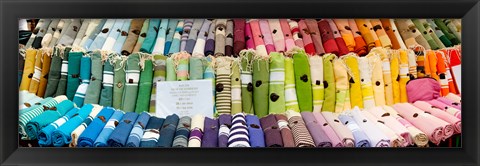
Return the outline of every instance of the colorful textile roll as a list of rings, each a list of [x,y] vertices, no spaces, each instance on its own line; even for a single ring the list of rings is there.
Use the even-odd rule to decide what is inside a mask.
[[[151,94],[150,99],[150,105],[149,112],[154,114],[156,111],[155,107],[156,103],[156,91],[157,83],[166,80],[166,61],[167,57],[162,55],[154,55],[153,58],[154,59],[153,63],[153,71],[154,69]]]
[[[240,58],[237,58],[233,59],[231,67],[231,113],[234,114],[242,112],[242,104],[241,85],[241,81],[240,70],[241,60]]]
[[[181,33],[183,32],[184,20],[179,20],[177,25],[176,26],[173,37],[170,48],[168,54],[171,54],[176,53],[180,51],[180,39],[182,34]]]
[[[63,96],[58,96],[54,98],[46,98],[42,100],[33,106],[29,108],[23,109],[25,110],[20,110],[19,115],[19,122],[18,120],[19,126],[19,135],[20,133],[22,139],[26,139],[29,137],[28,136],[26,132],[26,127],[27,123],[31,121],[34,118],[38,116],[42,113],[43,113],[45,108],[50,109],[48,108],[52,108],[62,101],[67,100],[66,96],[62,95]]]
[[[349,51],[344,40],[341,35],[335,23],[332,19],[325,19],[328,21],[329,25],[333,32],[333,34],[336,44],[339,49],[339,55],[337,56],[341,56],[349,53]]]
[[[107,141],[112,132],[114,131],[117,125],[114,124],[121,122],[120,121],[124,115],[124,112],[122,111],[116,110],[112,115],[108,121],[105,125],[105,126],[101,131],[95,141],[94,146],[97,147],[106,147],[107,145]]]
[[[216,80],[215,72],[216,64],[215,57],[214,57],[211,55],[210,55],[206,57],[206,64],[204,64],[205,72],[204,70],[203,77],[204,79],[211,80],[212,82],[212,97],[213,101],[215,101],[216,93],[216,85],[215,78]],[[215,113],[216,111],[216,107],[214,106],[213,112]]]
[[[174,114],[166,117],[160,132],[161,137],[159,138],[157,146],[160,147],[172,147],[172,145],[177,127],[179,120],[179,119],[178,115]]]
[[[123,100],[123,96],[126,80],[125,66],[127,58],[126,56],[122,55],[123,56],[119,56],[115,57],[114,62],[115,66],[114,71],[114,77],[113,96],[113,100],[112,104],[114,108],[118,109],[123,110],[122,102]]]
[[[73,130],[70,135],[71,139],[70,144],[69,142],[69,147],[77,147],[78,141],[78,139],[83,132],[90,124],[93,120],[100,112],[103,108],[103,106],[98,105],[94,104],[96,105],[93,105],[93,108],[89,115],[84,119],[82,123]]]
[[[252,76],[253,60],[252,60],[256,53],[252,50],[242,50],[239,55],[240,55],[241,67],[241,75],[240,73],[241,81],[241,87],[242,107],[242,111],[247,114],[254,114],[253,105],[253,91]]]
[[[38,85],[37,96],[39,96],[43,97],[45,94],[47,84],[48,76],[50,70],[52,55],[52,50],[54,49],[49,49],[49,51],[44,51],[42,69],[40,77],[40,80]],[[34,76],[33,78],[35,78]]]
[[[246,24],[246,20],[244,19],[233,19],[234,27],[233,35],[234,39],[233,46],[233,53],[234,57],[239,56],[241,51],[242,50],[246,48],[245,28]]]
[[[180,52],[173,55],[172,55],[174,63],[176,64],[176,80],[179,81],[184,81],[189,79],[189,74],[188,76],[189,70],[189,60],[191,56],[191,55],[185,52]]]
[[[380,45],[379,41],[374,40],[377,38],[375,32],[373,32],[373,28],[370,22],[366,19],[355,19],[355,22],[360,33],[363,38],[364,39],[367,46],[368,50],[369,51],[377,45],[377,41]]]
[[[400,73],[399,60],[400,52],[397,50],[391,50],[388,52],[389,56],[390,65],[391,73],[392,91],[393,99],[393,103],[395,104],[400,102],[400,86],[399,82],[400,78],[399,71]],[[384,76],[384,78],[387,78],[385,75]],[[385,83],[387,84],[387,80]]]
[[[112,116],[115,111],[113,108],[109,107],[104,107],[98,114],[97,116],[84,131],[79,137],[77,142],[78,142],[77,146],[80,147],[94,147],[94,144],[98,136],[107,123],[107,118],[108,120]]]
[[[130,134],[132,129],[133,128],[138,117],[138,114],[133,112],[127,112],[122,118],[122,120],[118,121],[116,126],[114,130],[113,130],[108,138],[107,143],[108,147],[125,147]]]
[[[277,121],[280,131],[283,143],[283,147],[295,147],[295,145],[293,135],[288,125],[288,120],[286,116],[282,114],[276,114],[275,117]]]
[[[299,34],[300,32],[298,25],[298,23],[296,21],[289,19],[287,21],[290,27],[290,28],[292,35],[294,41],[296,46],[301,48],[305,48],[304,47],[303,39],[300,36]]]
[[[312,84],[313,112],[319,112],[321,111],[324,99],[324,88],[323,81],[324,83],[323,72],[323,58],[320,56],[311,56],[309,59],[310,69],[312,80]]]
[[[43,39],[43,38],[47,31],[47,29],[52,21],[52,19],[42,19],[42,24],[36,27],[40,27],[38,28],[39,29],[35,28],[36,33],[34,33],[35,35],[35,37],[30,46],[36,49],[42,48],[41,47],[41,42]],[[30,47],[26,47],[29,48],[31,48]]]
[[[349,87],[348,75],[346,67],[343,61],[339,59],[334,59],[332,63],[333,63],[335,90],[336,94],[335,95],[335,105],[334,110],[336,113],[340,113],[344,111],[345,110],[350,110],[351,106],[350,100]]]
[[[121,28],[117,38],[116,37],[115,42],[112,48],[112,52],[113,51],[118,54],[121,55],[122,51],[122,48],[124,44],[125,43],[129,33],[128,32],[130,28],[132,21],[132,19],[125,19],[124,23]]]
[[[189,116],[185,116],[180,118],[177,126],[174,139],[172,145],[172,147],[187,147],[188,145],[188,140],[190,132],[190,129],[191,119]]]
[[[260,122],[257,116],[253,115],[246,115],[245,118],[247,124],[249,140],[251,147],[265,147],[264,133],[260,124]]]
[[[259,20],[259,24],[262,37],[265,43],[265,45],[267,52],[268,56],[271,52],[276,52],[272,35],[272,32],[269,25],[268,21],[264,19],[260,19],[262,20]]]
[[[249,24],[251,29],[252,34],[255,47],[256,55],[259,56],[267,56],[269,55],[266,48],[265,43],[263,39],[261,30],[259,22],[260,21],[256,19],[252,19],[246,24]],[[248,32],[247,30],[247,34],[248,36]],[[247,29],[248,31],[248,28]]]
[[[161,129],[165,119],[164,118],[160,118],[153,116],[152,115],[148,121],[148,123],[146,126],[142,137],[139,146],[142,147],[156,147],[158,140],[160,136],[160,129]]]
[[[294,111],[288,110],[287,112],[286,110],[286,115],[288,118],[288,124],[292,131],[292,133],[294,137],[295,147],[315,147],[315,144],[302,118],[300,113]]]
[[[74,141],[72,137],[71,138],[71,134],[74,130],[76,128],[85,120],[92,111],[94,107],[93,105],[89,104],[90,105],[85,105],[78,111],[78,115],[74,116],[68,121],[52,133],[52,137],[53,145],[56,147],[60,147],[65,145],[70,144],[70,142]]]
[[[355,43],[354,52],[359,56],[363,56],[367,54],[368,52],[367,53],[368,48],[367,45],[362,36],[362,33],[360,32],[354,19],[348,19],[349,28],[350,28],[353,34],[354,39]]]
[[[173,57],[169,57],[167,58],[166,59],[166,81],[177,81],[176,69],[175,64],[173,59],[175,58]]]
[[[29,138],[32,139],[37,139],[37,137],[41,129],[45,127],[51,123],[65,115],[65,114],[73,108],[74,108],[74,103],[68,100],[67,101],[63,101],[55,106],[56,107],[52,107],[42,110],[45,111],[32,119],[26,124],[26,134],[27,132]]]
[[[108,59],[104,60],[103,72],[103,76],[101,90],[99,102],[99,106],[100,105],[108,107],[112,107],[113,103],[113,93],[114,73],[114,62],[112,62],[116,55],[114,54],[110,54],[109,56],[108,54]]]
[[[22,81],[20,85],[19,90],[27,90],[28,92],[32,78],[35,71],[35,63],[37,55],[37,50],[35,49],[27,49],[25,55],[25,61],[22,78]]]
[[[348,21],[348,19],[333,19],[334,22],[348,50],[348,51],[353,52],[355,47],[355,41],[353,35],[352,30],[349,26]]]
[[[461,97],[455,94],[451,93],[448,94],[444,97],[450,100],[455,102],[456,103],[461,104]]]
[[[393,105],[394,103],[393,97],[392,78],[389,56],[386,49],[376,49],[372,50],[376,52],[381,60],[382,67],[382,71],[383,75],[382,76],[382,80],[378,81],[380,82],[380,87],[382,82],[384,83],[384,100],[386,105]],[[378,74],[380,74],[376,71],[373,72],[377,74],[376,76],[378,79]],[[376,66],[380,62],[375,62],[377,63]],[[381,88],[379,87],[377,86],[377,88]]]
[[[459,38],[457,38],[447,26],[444,21],[446,19],[433,19],[434,23],[438,26],[445,35],[451,42],[454,45],[460,44],[461,42]]]
[[[345,147],[355,147],[355,140],[351,130],[344,125],[340,121],[337,117],[338,117],[336,113],[335,115],[333,112],[321,112],[322,115],[325,119],[328,124],[327,126],[330,125],[337,135],[341,142]],[[337,146],[335,145],[338,145],[334,143],[333,145]],[[316,119],[319,121],[322,121],[320,120]],[[335,139],[330,138],[333,140]]]
[[[429,114],[430,114],[438,118],[443,120],[451,125],[454,129],[456,134],[461,133],[462,129],[461,128],[462,124],[461,119],[458,118],[446,112],[435,107],[427,102],[423,101],[416,101],[413,105]]]
[[[285,56],[285,109],[288,110],[292,110],[300,113],[300,109],[298,105],[297,96],[295,85],[295,76],[294,69],[293,60],[291,57],[287,56],[286,58]]]
[[[185,51],[186,45],[190,31],[191,31],[193,25],[194,19],[185,19],[184,21],[183,30],[181,34],[180,43],[180,51]]]
[[[387,140],[386,139],[390,140],[388,147],[406,147],[404,146],[406,142],[404,138],[398,135],[391,129],[385,125],[383,121],[381,121],[369,112],[367,111],[359,111],[366,119],[368,122],[365,123],[371,122],[370,123],[379,130],[380,133],[384,134],[385,138],[383,139]],[[383,146],[387,146],[385,144],[385,142]]]
[[[66,122],[80,110],[79,108],[73,108],[69,110],[65,115],[51,123],[47,126],[41,129],[38,134],[37,139],[38,137],[38,143],[39,145],[44,147],[47,146],[52,146],[52,133]]]
[[[204,67],[205,58],[204,56],[200,56],[194,57],[196,56],[192,56],[189,61],[189,80],[199,80],[203,79]]]
[[[228,114],[220,114],[218,118],[220,127],[219,125],[218,138],[218,147],[228,147],[228,140],[230,132],[230,128],[232,124],[232,116]]]
[[[270,54],[270,66],[269,71],[270,76],[269,81],[270,79],[269,86],[269,114],[283,113],[285,110],[285,63],[284,65],[285,61],[284,55],[280,53],[274,52]]]
[[[78,28],[81,26],[81,22],[80,19],[72,19],[69,25],[65,27],[64,28],[61,32],[61,34],[57,43],[57,45],[70,46],[72,45],[78,32]]]
[[[394,22],[393,23],[393,19],[380,19],[381,25],[382,25],[385,32],[390,40],[390,41],[392,45],[391,49],[398,49],[403,48],[401,49],[406,49],[406,47],[402,39],[401,38],[400,34],[399,34]]]
[[[163,55],[169,55],[167,54],[171,51],[170,50],[177,25],[179,21],[178,19],[168,19],[168,27],[164,30],[166,30],[165,35],[165,42]],[[157,36],[157,40],[156,45],[158,45],[158,50],[161,50],[161,45],[158,37],[160,37],[160,41],[161,40],[161,36],[160,32],[164,32],[159,30],[159,35]],[[157,53],[154,50],[153,54],[162,54],[161,52]],[[163,27],[162,25],[164,24],[162,19],[162,21],[159,27]]]
[[[245,24],[245,41],[246,49],[256,49],[254,41],[253,32],[252,34],[252,29],[249,22],[247,21]]]
[[[368,70],[371,72],[371,82],[374,95],[375,103],[376,106],[381,106],[386,104],[385,97],[385,87],[383,75],[383,63],[381,57],[382,54],[384,54],[382,48],[375,48],[365,57],[368,58],[368,64],[372,67]]]
[[[368,109],[373,107],[375,106],[374,93],[372,85],[373,85],[372,80],[371,82],[372,76],[373,67],[369,62],[369,58],[365,57],[361,57],[359,58],[358,59],[358,63],[360,72],[361,84],[362,94],[363,104],[364,108]]]
[[[61,76],[62,64],[62,58],[60,55],[60,50],[58,47],[54,47],[53,50],[53,54],[51,58],[50,70],[49,70],[47,78],[48,78],[46,88],[44,95],[44,97],[52,97],[55,95],[58,84]],[[27,70],[23,69],[22,78],[22,83],[24,79],[23,75]],[[26,56],[25,61],[26,63],[29,57],[27,56]],[[22,87],[21,84],[19,88],[21,91],[20,87]],[[23,64],[26,66],[27,64],[28,63]]]
[[[295,87],[298,99],[298,104],[301,112],[306,111],[312,112],[313,110],[312,89],[312,85],[310,69],[307,54],[301,50],[299,51],[294,53],[293,55],[293,59],[294,63],[293,64],[294,68],[295,80]]]
[[[205,46],[207,38],[209,34],[209,27],[211,26],[212,22],[213,21],[208,20],[204,20],[203,24],[199,32],[199,34],[196,40],[196,41],[195,45],[193,49],[192,56],[196,57],[205,56]]]
[[[268,103],[269,97],[269,63],[269,59],[268,57],[257,54],[254,58],[252,63],[253,67],[252,72],[253,70],[253,92],[254,100],[253,104],[254,110],[256,115],[261,118],[268,114],[269,107],[267,103]]]
[[[232,99],[231,84],[231,75],[230,77],[231,71],[232,59],[229,57],[219,57],[217,58],[216,59],[216,83],[215,87],[216,91],[216,105],[217,113],[221,114],[225,113],[230,114],[231,112],[231,103]]]
[[[112,30],[108,35],[102,47],[101,46],[101,50],[112,51],[113,48],[116,42],[116,40],[119,36],[121,32],[121,29],[126,21],[128,20],[124,19],[116,19],[114,24],[111,30]]]
[[[91,54],[92,64],[92,68],[91,66],[92,72],[91,79],[86,92],[84,103],[87,104],[97,104],[99,103],[101,88],[103,80],[103,61],[105,54],[100,52],[101,51],[96,51]],[[71,56],[69,56],[69,61],[71,58]],[[71,65],[71,63],[69,63],[69,68]]]
[[[139,147],[141,139],[142,139],[144,133],[145,127],[148,123],[149,120],[151,116],[147,113],[146,112],[142,112],[138,117],[135,122],[131,131],[128,137],[128,139],[126,143],[126,147]]]
[[[448,64],[447,61],[445,54],[441,51],[435,51],[437,64],[436,65],[438,75],[441,88],[441,95],[444,96],[448,94],[449,92],[449,84],[448,79],[451,78],[447,65]],[[450,78],[447,78],[448,77]]]
[[[35,58],[34,69],[34,70],[29,86],[28,90],[30,93],[34,93],[36,94],[38,90],[38,86],[39,84],[42,71],[43,63],[43,55],[48,56],[46,52],[45,54],[45,49],[42,49],[38,50]]]
[[[233,22],[232,20],[228,20],[226,24],[226,31],[225,50],[225,56],[232,56],[233,54]]]
[[[453,98],[453,99],[449,97],[455,97],[453,96],[448,97],[448,95],[444,97],[440,97],[435,100],[437,100],[448,105],[449,106],[450,106],[459,110],[461,110],[461,101],[460,103],[461,98],[457,99]],[[456,97],[458,97],[457,95]]]
[[[215,53],[215,38],[216,24],[216,20],[213,20],[208,30],[208,34],[206,39],[204,51],[206,56],[211,55],[213,56]]]
[[[443,19],[443,21],[447,26],[452,33],[454,34],[457,39],[461,42],[461,25],[458,21],[458,18],[457,20],[455,19]]]
[[[225,49],[226,35],[226,31],[225,33],[227,26],[226,28],[227,19],[217,19],[215,22],[215,48],[214,55],[217,56],[225,56]]]
[[[426,49],[431,49],[431,48],[428,42],[422,35],[420,31],[415,26],[413,22],[409,19],[396,19],[395,21],[399,31],[408,49],[409,48],[417,46],[415,45],[420,45],[422,46]]]
[[[88,49],[92,43],[95,39],[95,37],[99,34],[107,20],[108,19],[92,19],[89,24],[85,33],[79,45],[81,47],[84,49]],[[56,40],[55,39],[55,33],[54,35],[54,39],[51,40]],[[65,27],[65,26],[66,25],[62,26]],[[58,28],[57,31],[59,31]],[[60,34],[60,32],[57,33]],[[52,43],[54,41],[50,42]]]
[[[266,20],[268,21],[272,36],[276,52],[285,52],[285,41],[284,36],[279,19],[270,19]]]
[[[62,50],[60,50],[60,56],[64,55],[63,56],[62,60],[61,73],[60,79],[57,86],[56,91],[54,96],[56,96],[65,95],[66,93],[67,86],[68,70],[68,61],[69,53],[71,49],[70,47],[64,47],[64,49]],[[63,51],[63,55],[62,53]]]
[[[39,19],[39,22],[38,20],[37,24],[33,30],[32,29],[32,34],[31,34],[29,39],[25,45],[25,48],[31,48],[34,41],[37,35],[40,31],[40,29],[44,26],[50,26],[48,25],[44,25],[46,24],[50,24],[51,20],[52,19]],[[42,39],[43,41],[43,38]]]
[[[304,43],[303,47],[305,51],[308,55],[315,55],[316,53],[315,47],[313,42],[312,35],[314,33],[310,33],[310,30],[309,30],[305,21],[306,20],[300,20],[298,23],[299,32],[302,37],[303,43]],[[320,52],[325,52],[325,50],[320,50]]]
[[[155,43],[159,29],[161,19],[149,19],[148,28],[146,34],[146,36],[141,36],[139,37],[144,37],[144,40],[142,44],[139,49],[140,52],[151,53],[152,53]],[[143,27],[142,28],[143,30]]]
[[[282,147],[284,146],[282,138],[282,133],[278,123],[275,115],[271,114],[259,119],[259,121],[263,130],[265,141],[265,146],[268,147]]]
[[[135,110],[135,103],[137,99],[139,78],[140,76],[140,68],[139,64],[140,60],[140,56],[138,53],[134,53],[129,56],[125,63],[126,63],[125,70],[126,75],[125,80],[125,85],[123,94],[122,99],[122,107],[123,111],[128,112],[134,112]]]
[[[381,107],[375,107],[371,109],[366,109],[369,113],[377,118],[378,118],[378,122],[381,122],[386,126],[392,130],[395,134],[399,136],[404,140],[400,146],[404,147],[413,144],[412,136],[410,134],[407,128],[398,121],[394,116],[387,112]]]
[[[80,65],[83,54],[83,52],[70,52],[68,56],[68,74],[67,78],[66,95],[69,100],[72,100],[80,83],[79,75],[80,71]]]
[[[79,107],[82,107],[84,103],[84,100],[87,89],[90,82],[91,74],[91,60],[90,56],[84,56],[81,58],[80,75],[81,83],[77,89],[72,101]]]
[[[219,124],[219,120],[217,119],[213,119],[206,117],[204,123],[204,134],[202,138],[201,148],[202,147],[216,147],[218,146],[218,142]]]
[[[370,145],[373,147],[390,147],[390,142],[391,140],[376,126],[374,122],[371,121],[361,113],[359,108],[355,107],[351,112],[350,110],[351,116],[359,126],[365,133],[369,139],[370,141]]]
[[[428,35],[430,36],[438,47],[438,49],[442,49],[446,47],[445,46],[430,25],[427,21],[427,19],[415,19],[414,22],[416,25],[419,24],[419,26],[423,26]]]
[[[439,39],[445,47],[449,47],[453,46],[453,44],[446,36],[441,29],[437,26],[433,20],[434,19],[426,19],[426,20],[431,27],[434,31],[436,35],[437,35]]]
[[[333,62],[336,58],[336,56],[335,55],[330,53],[323,56],[323,67],[324,83],[323,81],[324,89],[324,101],[322,107],[322,112],[326,111],[333,112],[335,111],[336,93],[335,72]],[[297,95],[301,95],[304,93],[300,93]]]
[[[305,122],[307,128],[312,137],[316,147],[332,147],[332,142],[325,132],[322,128],[320,124],[315,118],[312,112],[302,112],[301,114],[303,119]]]
[[[238,113],[233,115],[232,120],[232,126],[229,135],[228,143],[228,147],[251,147],[249,143],[249,133],[246,124],[245,115],[242,113]]]
[[[351,132],[352,133],[355,140],[355,147],[371,147],[371,145],[370,141],[368,137],[365,133],[365,131],[361,128],[359,126],[356,122],[351,116],[344,114],[340,114],[338,117],[338,118]]]
[[[400,98],[400,102],[407,102],[408,100],[406,90],[406,85],[408,81],[410,78],[408,77],[409,67],[408,58],[406,50],[400,50],[399,57],[399,63],[400,67],[399,68],[399,80]]]
[[[324,47],[322,43],[322,34],[321,34],[316,20],[314,19],[305,19],[305,23],[308,29],[306,29],[310,34],[312,39],[313,45],[315,49],[316,52],[314,53],[317,55],[321,55],[325,53],[325,51]],[[304,29],[300,29],[304,31],[306,30]]]
[[[406,127],[410,135],[412,141],[410,145],[414,145],[415,144],[419,147],[426,147],[429,141],[428,136],[408,121],[400,116],[396,110],[389,106],[383,106],[383,109],[392,116],[405,127]]]
[[[369,20],[372,26],[373,30],[376,34],[378,38],[380,41],[382,47],[385,48],[392,48],[392,44],[391,40],[387,34],[386,33],[385,29],[382,24],[380,20],[378,19],[371,19]]]
[[[199,34],[199,32],[204,22],[204,19],[194,19],[192,26],[188,35],[188,39],[187,39],[185,47],[185,51],[191,54],[193,53],[194,47],[196,43],[198,36],[202,35],[204,34]]]
[[[152,90],[153,76],[153,64],[150,55],[142,55],[141,57],[141,61],[143,69],[140,74],[140,76],[138,88],[138,95],[135,106],[135,112],[140,114],[142,112],[149,112],[150,100],[151,95],[150,94]]]
[[[280,23],[282,31],[284,35],[285,43],[285,51],[289,51],[295,46],[295,42],[293,38],[292,33],[290,29],[290,26],[287,19],[280,19]]]
[[[343,143],[337,135],[332,127],[328,124],[326,120],[320,112],[313,112],[312,116],[313,115],[314,116],[316,123],[318,123],[319,126],[331,142],[331,145],[334,147],[344,147]]]
[[[421,34],[425,39],[428,43],[431,49],[435,50],[440,48],[433,39],[428,33],[426,29],[423,25],[419,20],[420,19],[414,19],[410,20],[412,21],[415,27],[419,30]]]
[[[137,41],[135,44],[134,48],[133,46],[133,52],[131,53],[139,52],[143,44],[144,43],[150,28],[150,20],[152,19],[145,19],[145,21],[144,21],[141,29],[140,30]],[[150,45],[148,43],[146,44]],[[146,41],[148,42],[150,41]]]
[[[199,114],[192,116],[190,128],[191,130],[188,142],[188,147],[201,147],[201,142],[203,135],[204,121],[205,117],[202,115]]]
[[[106,21],[101,28],[93,38],[95,38],[94,39],[88,47],[85,47],[85,49],[89,51],[101,50],[106,40],[110,33],[110,32],[114,31],[113,28],[114,25],[116,21],[116,19],[107,19]],[[59,41],[60,42],[61,38]]]
[[[428,101],[429,103],[437,108],[438,108],[456,117],[459,119],[461,119],[461,110],[457,109],[442,102],[438,100],[432,100]]]

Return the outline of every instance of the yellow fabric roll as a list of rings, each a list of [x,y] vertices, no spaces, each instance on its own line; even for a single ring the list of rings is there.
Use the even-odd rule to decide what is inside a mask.
[[[356,106],[360,107],[358,108],[363,108],[362,90],[361,87],[360,74],[358,62],[358,57],[355,53],[350,53],[341,57],[341,60],[343,60],[347,67],[347,71],[349,75],[349,83],[350,83],[349,87],[350,100],[351,106],[352,108]]]
[[[22,79],[19,89],[20,91],[23,90],[29,91],[30,85],[34,72],[35,65],[35,61],[37,54],[37,50],[35,49],[27,49],[25,55],[25,60],[23,72]]]
[[[391,71],[392,87],[393,103],[395,104],[400,102],[400,87],[399,82],[400,78],[399,71],[399,57],[400,52],[397,50],[390,50],[390,65]]]
[[[31,82],[30,83],[29,92],[32,93],[36,94],[38,90],[38,86],[39,84],[42,71],[43,63],[43,58],[45,50],[41,49],[37,51],[37,55],[36,55],[34,67],[34,71]]]
[[[47,77],[49,73],[50,69],[51,61],[51,57],[53,49],[50,48],[43,52],[44,53],[43,58],[43,63],[41,75],[39,84],[37,92],[37,96],[43,97],[45,93],[48,78]]]
[[[372,78],[372,72],[373,66],[370,65],[369,58],[365,57],[360,57],[358,60],[359,69],[360,71],[361,85],[363,104],[365,109],[367,109],[375,107],[374,93],[371,80]]]
[[[408,102],[408,100],[406,90],[406,84],[409,80],[409,78],[407,75],[409,70],[408,65],[408,60],[407,51],[405,50],[400,50],[400,54],[399,63],[400,66],[399,71],[400,78],[399,80],[400,98],[400,102]]]
[[[382,61],[380,56],[377,52],[383,48],[377,47],[379,48],[375,48],[366,56],[369,60],[369,64],[370,64],[372,68],[370,69],[372,73],[371,74],[371,81],[373,89],[374,94],[374,98],[376,106],[381,106],[385,105],[385,87],[383,78]]]
[[[389,56],[388,57],[387,49],[383,48],[378,48],[380,49],[375,49],[371,51],[379,54],[381,60],[382,66],[383,79],[384,87],[384,94],[385,104],[388,105],[393,105],[393,95],[391,71]]]
[[[311,56],[309,59],[310,68],[311,72],[312,85],[313,103],[313,112],[320,112],[322,109],[322,107],[324,99],[324,86],[323,81],[324,83],[323,74],[323,58],[320,56]]]
[[[347,104],[346,101],[349,89],[348,82],[348,76],[346,67],[342,60],[338,59],[334,59],[333,62],[335,80],[336,90],[336,96],[335,111],[336,113],[340,113],[344,111]],[[348,102],[348,107],[350,107],[349,103]]]

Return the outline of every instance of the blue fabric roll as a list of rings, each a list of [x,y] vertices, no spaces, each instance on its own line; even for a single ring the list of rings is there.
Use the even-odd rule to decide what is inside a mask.
[[[168,26],[166,33],[164,53],[164,55],[168,55],[172,42],[175,31],[177,25],[179,20],[177,19],[169,19]]]
[[[175,134],[174,140],[172,146],[175,147],[187,147],[190,134],[191,118],[188,116],[184,116],[179,119],[179,121]]]
[[[202,147],[217,147],[218,145],[218,137],[219,125],[218,119],[213,119],[206,117],[204,121],[204,134],[202,138],[201,148]]]
[[[371,147],[370,144],[370,142],[367,136],[364,132],[358,125],[353,118],[347,115],[340,114],[338,118],[345,126],[351,130],[355,140],[355,146],[358,147]]]
[[[110,32],[111,32],[116,19],[107,19],[105,23],[100,31],[93,41],[88,48],[87,46],[86,48],[88,51],[92,51],[97,50],[102,48]]]
[[[82,107],[84,103],[85,95],[87,89],[90,82],[91,72],[91,61],[90,56],[83,56],[81,60],[80,73],[81,84],[79,86],[74,96],[72,101],[79,107]]]
[[[177,126],[179,119],[178,115],[174,114],[172,115],[167,116],[165,120],[161,130],[160,131],[160,136],[157,147],[172,147],[172,145]]]
[[[36,139],[41,129],[60,118],[65,115],[68,111],[75,107],[74,106],[73,102],[72,102],[68,100],[64,100],[58,104],[54,107],[49,108],[45,107],[43,113],[29,121],[26,126],[26,131],[30,139]]]
[[[109,137],[116,127],[115,123],[117,123],[121,120],[124,115],[124,112],[122,111],[118,111],[118,110],[114,112],[96,139],[94,144],[96,148],[97,147],[107,147],[107,141]]]
[[[122,119],[118,124],[109,137],[107,141],[108,146],[113,147],[124,147],[126,143],[130,133],[138,116],[139,115],[133,112],[129,112],[124,115]]]
[[[72,131],[80,125],[88,116],[91,112],[94,106],[90,104],[86,104],[88,105],[85,105],[79,110],[77,114],[76,114],[68,121],[67,122],[52,133],[53,145],[57,147],[60,147],[66,145],[70,143],[72,139],[71,136]]]
[[[166,55],[175,53],[180,52],[180,42],[181,34],[179,34],[183,32],[183,30],[184,20],[179,20],[179,21],[175,27],[174,29],[175,29],[173,38],[171,44],[168,54],[164,54]],[[182,26],[177,26],[180,24]],[[176,34],[177,36],[174,35]]]
[[[219,117],[219,124],[220,126],[218,136],[218,147],[228,147],[228,141],[230,130],[230,128],[232,124],[232,116],[228,114],[221,114]]]
[[[92,44],[98,34],[101,33],[102,29],[105,24],[107,20],[108,19],[101,19],[99,23],[92,32],[92,33],[82,46],[84,49],[88,50],[88,49]]]
[[[108,119],[111,117],[115,110],[114,108],[110,107],[104,107],[97,115],[97,116],[84,131],[80,136],[77,142],[78,142],[77,146],[80,147],[93,147],[96,139],[106,124]]]
[[[125,42],[128,35],[128,31],[129,31],[132,19],[126,19],[123,25],[122,26],[120,34],[117,38],[115,42],[112,50],[116,53],[120,55],[121,55],[122,47]]]
[[[145,38],[139,51],[141,52],[148,53],[152,53],[153,47],[155,44],[156,38],[158,33],[158,29],[160,25],[160,19],[149,19],[149,25],[146,37]]]
[[[252,148],[253,147],[265,147],[265,143],[263,130],[260,124],[260,122],[257,116],[255,115],[246,115],[246,117],[245,117],[248,129],[249,137],[249,142]]]
[[[160,130],[165,120],[164,118],[160,118],[152,116],[150,118],[146,127],[140,143],[140,147],[156,147],[158,140],[160,136]]]
[[[42,129],[38,135],[38,144],[41,146],[53,146],[51,136],[54,131],[65,123],[74,115],[81,109],[77,108],[73,108],[62,117],[54,122],[49,124],[49,125]]]
[[[128,138],[126,146],[129,147],[139,147],[141,139],[142,139],[144,132],[144,130],[150,118],[150,116],[148,113],[144,112],[142,112],[138,117],[134,124],[134,126]]]

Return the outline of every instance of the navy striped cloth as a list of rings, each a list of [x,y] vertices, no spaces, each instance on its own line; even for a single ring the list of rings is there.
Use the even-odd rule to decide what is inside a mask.
[[[172,147],[187,147],[188,145],[188,140],[190,135],[190,131],[191,119],[189,116],[183,116],[185,117],[181,117],[177,126],[173,143]]]
[[[232,126],[230,131],[228,143],[228,147],[250,147],[248,134],[249,136],[248,130],[246,124],[245,117],[243,113],[238,113],[233,116],[232,122]]]
[[[175,133],[179,119],[178,115],[175,114],[167,116],[160,131],[160,136],[157,147],[172,147],[173,140],[175,135]]]
[[[129,112],[124,115],[122,119],[118,124],[109,137],[107,141],[108,146],[113,147],[124,147],[126,143],[130,133],[138,116],[138,114],[133,112]]]
[[[88,126],[82,133],[78,139],[78,142],[77,146],[80,147],[93,147],[96,139],[106,124],[108,119],[112,116],[115,110],[114,108],[110,107],[104,107],[94,120]]]
[[[126,146],[129,147],[139,147],[141,139],[143,136],[144,130],[150,118],[150,115],[146,112],[142,112],[138,117],[134,124],[134,126],[128,138]]]
[[[143,136],[140,143],[140,147],[156,147],[158,140],[160,136],[160,130],[165,120],[164,118],[157,118],[159,117],[151,116],[149,120],[144,132]]]

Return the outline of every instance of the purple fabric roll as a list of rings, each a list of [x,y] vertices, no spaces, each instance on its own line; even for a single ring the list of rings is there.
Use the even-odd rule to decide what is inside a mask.
[[[208,33],[208,34],[205,45],[205,56],[212,55],[214,55],[215,45],[215,39],[214,41],[215,35],[215,22],[212,22],[209,28]]]
[[[183,30],[181,36],[180,51],[185,51],[188,38],[190,31],[191,30],[193,25],[194,19],[185,19],[184,24]]]
[[[264,133],[266,146],[269,147],[283,147],[283,142],[280,129],[279,129],[277,121],[275,115],[271,114],[269,115],[264,117],[260,119],[260,123],[262,127]]]
[[[219,121],[220,129],[219,127],[218,138],[218,147],[228,147],[228,141],[230,130],[232,123],[232,116],[228,114],[221,114],[218,119]]]
[[[261,127],[260,122],[257,116],[253,115],[247,115],[246,117],[246,121],[249,133],[249,142],[252,148],[253,147],[265,147],[265,143],[263,131]]]
[[[331,141],[323,130],[321,126],[316,120],[312,112],[301,112],[301,115],[306,125],[309,132],[312,137],[314,142],[317,147],[332,147],[332,143]]]
[[[234,40],[233,47],[234,57],[236,57],[238,56],[240,51],[244,49],[245,49],[245,30],[244,32],[245,24],[245,19],[234,19]]]
[[[203,135],[201,147],[217,147],[218,143],[218,134],[219,128],[218,124],[219,124],[217,119],[213,119],[206,117],[204,121],[204,135]]]

